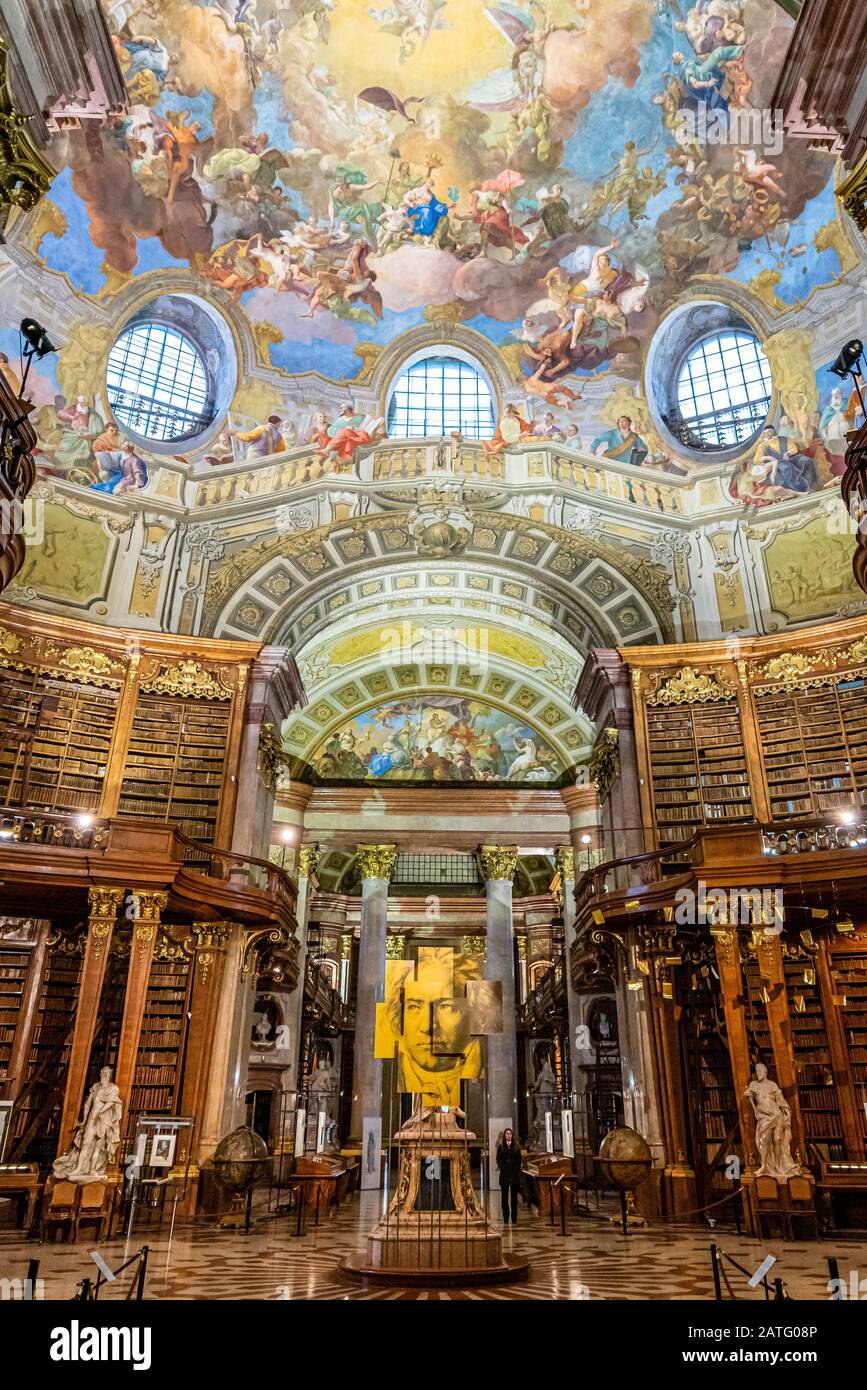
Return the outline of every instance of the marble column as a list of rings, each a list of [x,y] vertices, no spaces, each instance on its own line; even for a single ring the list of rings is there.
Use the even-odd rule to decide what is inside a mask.
[[[357,860],[362,880],[362,896],[354,1046],[354,1065],[350,1144],[361,1143],[364,1117],[380,1117],[382,1109],[382,1062],[374,1057],[376,1003],[384,1000],[387,923],[388,884],[397,856],[396,846],[387,844],[363,844],[358,846]]]
[[[576,1046],[576,1029],[581,1021],[580,1003],[573,984],[571,968],[571,951],[576,938],[575,927],[576,914],[574,893],[575,887],[575,852],[571,848],[561,847],[557,850],[556,862],[560,874],[563,905],[564,937],[564,962],[567,1000],[568,1034],[572,1105],[574,1110],[576,1103],[576,1094],[579,1090],[578,1050]]]
[[[283,1092],[297,1092],[299,1083],[299,1072],[305,980],[307,959],[307,943],[310,909],[316,886],[316,870],[320,856],[318,845],[306,843],[298,849],[298,897],[296,907],[298,939],[298,983],[290,998],[290,1002],[285,1021],[288,1028],[285,1047],[286,1067],[282,1077]]]
[[[485,979],[502,981],[503,1001],[503,1032],[487,1038],[487,1100],[489,1121],[510,1119],[514,1128],[517,1123],[517,1064],[514,935],[512,903],[512,881],[517,867],[517,848],[492,845],[481,846],[480,861],[486,884],[487,922]]]

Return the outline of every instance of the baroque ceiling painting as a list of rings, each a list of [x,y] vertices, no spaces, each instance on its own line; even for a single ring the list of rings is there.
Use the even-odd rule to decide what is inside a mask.
[[[835,194],[841,167],[831,144],[790,137],[772,104],[795,24],[777,0],[246,0],[105,0],[102,12],[128,101],[103,118],[57,128],[48,151],[56,175],[38,206],[10,216],[0,274],[0,370],[14,388],[21,380],[19,319],[38,312],[58,349],[33,363],[28,380],[42,529],[10,596],[98,620],[293,645],[311,701],[283,732],[287,750],[320,780],[557,781],[593,741],[569,701],[588,649],[758,631],[861,611],[862,596],[837,561],[849,545],[848,520],[832,514],[858,398],[828,368],[859,323],[848,307],[864,281],[863,239]],[[448,629],[447,655],[369,650],[322,662],[326,644],[381,631],[403,607],[408,622]],[[475,675],[459,633],[488,632],[485,673]],[[827,557],[821,582],[800,574],[805,542]],[[543,656],[528,664],[519,644],[536,634]],[[131,390],[152,372],[150,405]],[[184,394],[160,395],[166,378]]]
[[[311,758],[315,776],[325,781],[357,780],[409,782],[461,782],[557,784],[566,773],[559,756],[541,735],[487,704],[447,695],[415,697],[365,712],[336,729]]]

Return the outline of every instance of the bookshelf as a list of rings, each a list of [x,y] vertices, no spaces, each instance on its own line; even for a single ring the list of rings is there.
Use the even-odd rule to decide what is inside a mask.
[[[213,843],[223,781],[232,702],[164,698],[141,694],[136,705],[120,791],[118,815],[173,822],[190,837],[208,843]]]
[[[751,820],[753,815],[750,785],[737,699],[727,699],[706,705],[652,706],[646,707],[649,757],[654,811],[660,845],[687,839],[702,825]]]
[[[129,963],[129,936],[121,930],[113,935],[97,1012],[97,1025],[92,1042],[85,1080],[84,1093],[85,1098],[91,1087],[98,1082],[100,1070],[104,1067],[111,1067],[113,1079],[116,1073]]]
[[[0,673],[0,804],[32,806],[37,809],[98,812],[117,718],[118,692],[45,678],[38,673],[4,671]]]
[[[844,1132],[839,1098],[830,1050],[821,994],[814,960],[786,958],[783,963],[785,983],[795,1063],[799,1101],[807,1146],[821,1144],[829,1158],[845,1158]]]
[[[682,1009],[681,1024],[687,1068],[688,1109],[694,1145],[694,1164],[701,1186],[703,1201],[731,1187],[718,1166],[707,1182],[704,1175],[738,1120],[738,1110],[730,1059],[721,1021],[723,1017],[718,984],[712,973],[701,979],[695,971],[681,977],[679,1000]],[[729,1153],[740,1147],[737,1131],[728,1146]]]
[[[754,955],[750,954],[743,960],[743,977],[746,988],[746,996],[745,1021],[750,1048],[750,1060],[751,1068],[757,1062],[763,1062],[775,1077],[776,1072],[773,1046],[766,1006],[762,996],[766,986],[760,972],[758,963]]]
[[[26,1093],[16,1111],[14,1135],[10,1148],[25,1134],[35,1113],[40,1110],[50,1091],[54,1102],[41,1118],[37,1132],[31,1136],[23,1160],[47,1163],[55,1157],[58,1133],[83,960],[83,939],[73,951],[58,949],[62,943],[49,952],[41,989],[24,1085],[38,1077],[40,1082]]]
[[[139,1113],[173,1115],[180,1091],[186,1019],[192,982],[191,962],[188,958],[164,959],[155,954],[151,964],[126,1125],[127,1133],[133,1136]]]
[[[806,818],[822,816],[856,804],[867,804],[867,684],[862,677],[828,686],[788,689],[760,687],[753,695],[772,819]]]
[[[20,1012],[22,1007],[31,954],[31,950],[7,946],[0,946],[0,1084],[8,1078],[10,1061]]]
[[[867,952],[846,950],[831,951],[831,974],[834,993],[832,1004],[838,1009],[843,1031],[849,1072],[854,1089],[857,1113],[863,1142],[867,1145],[867,1115],[863,1106],[867,1100]],[[863,1152],[854,1156],[862,1160],[865,1156]]]

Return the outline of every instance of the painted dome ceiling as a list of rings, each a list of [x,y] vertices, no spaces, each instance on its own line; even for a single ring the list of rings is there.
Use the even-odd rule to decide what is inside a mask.
[[[106,21],[129,96],[125,111],[54,135],[47,154],[58,174],[38,207],[10,218],[0,259],[0,370],[17,379],[20,318],[40,317],[60,350],[36,363],[30,377],[41,506],[25,564],[8,597],[98,621],[292,645],[304,672],[311,703],[284,732],[288,748],[326,780],[340,780],[365,738],[392,781],[408,775],[396,725],[380,712],[405,701],[419,730],[437,701],[477,702],[512,729],[495,768],[468,749],[473,777],[507,779],[527,739],[544,752],[534,774],[554,782],[593,741],[569,702],[587,648],[759,632],[862,611],[865,597],[849,578],[850,535],[833,513],[852,403],[827,366],[862,323],[863,241],[835,198],[835,156],[785,132],[771,104],[795,23],[777,0],[530,0],[524,5],[463,0],[104,0]],[[716,330],[753,335],[767,355],[769,430],[732,450],[702,455],[667,426],[665,393],[686,347]],[[383,434],[398,373],[437,351],[477,365],[485,379],[494,441],[448,438],[410,450]],[[109,387],[151,322],[189,336],[199,355],[200,393],[183,405],[201,432],[147,439]],[[475,676],[459,643],[446,660],[419,658],[417,634],[441,623],[490,633],[487,676]],[[414,626],[410,652],[383,664],[377,645],[399,609]],[[520,630],[544,652],[537,662],[513,644]],[[363,651],[340,646],[365,626],[375,634]]]
[[[102,300],[147,271],[193,270],[203,293],[219,290],[271,336],[270,361],[279,368],[351,382],[363,370],[359,344],[383,344],[421,321],[432,306],[446,306],[507,351],[538,394],[563,380],[609,372],[638,381],[644,349],[660,318],[688,280],[727,277],[780,306],[794,306],[841,272],[841,241],[834,233],[833,160],[800,141],[783,142],[766,109],[791,34],[792,20],[770,0],[533,0],[524,7],[465,0],[228,0],[221,5],[182,0],[106,0],[106,12],[130,98],[129,110],[104,127],[57,136],[50,154],[60,171],[49,196],[54,213],[38,246],[43,260],[83,294]],[[543,367],[570,295],[587,300],[587,323],[578,338]],[[723,126],[732,113],[754,113],[759,123],[741,128],[746,150]],[[705,120],[697,134],[684,115]]]

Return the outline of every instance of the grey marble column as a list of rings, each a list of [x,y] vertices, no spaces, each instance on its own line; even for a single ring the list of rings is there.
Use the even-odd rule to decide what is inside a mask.
[[[514,935],[512,901],[512,883],[517,863],[517,847],[481,846],[480,859],[486,883],[487,925],[485,978],[502,981],[503,997],[503,1032],[487,1038],[487,1100],[489,1121],[511,1119],[512,1127],[517,1126],[517,1067]]]
[[[578,1058],[575,1040],[577,1027],[581,1021],[579,1001],[572,982],[571,963],[571,951],[575,938],[575,852],[570,848],[560,847],[557,852],[557,864],[561,878],[561,890],[563,897],[564,941],[564,960],[567,1000],[568,1024],[568,1039],[572,1102],[573,1110],[575,1106],[575,1094],[579,1091]]]
[[[315,888],[315,874],[320,855],[317,845],[306,844],[299,847],[298,864],[298,897],[296,907],[299,946],[298,955],[299,978],[298,984],[290,997],[291,1003],[286,1022],[288,1026],[286,1070],[283,1075],[283,1090],[289,1092],[298,1092],[304,988],[307,957],[307,941],[310,909]]]
[[[388,887],[397,854],[395,845],[359,845],[357,859],[362,879],[362,896],[354,1046],[354,1064],[350,1143],[361,1143],[364,1117],[380,1117],[382,1108],[382,1062],[374,1057],[376,1003],[384,1001]]]

